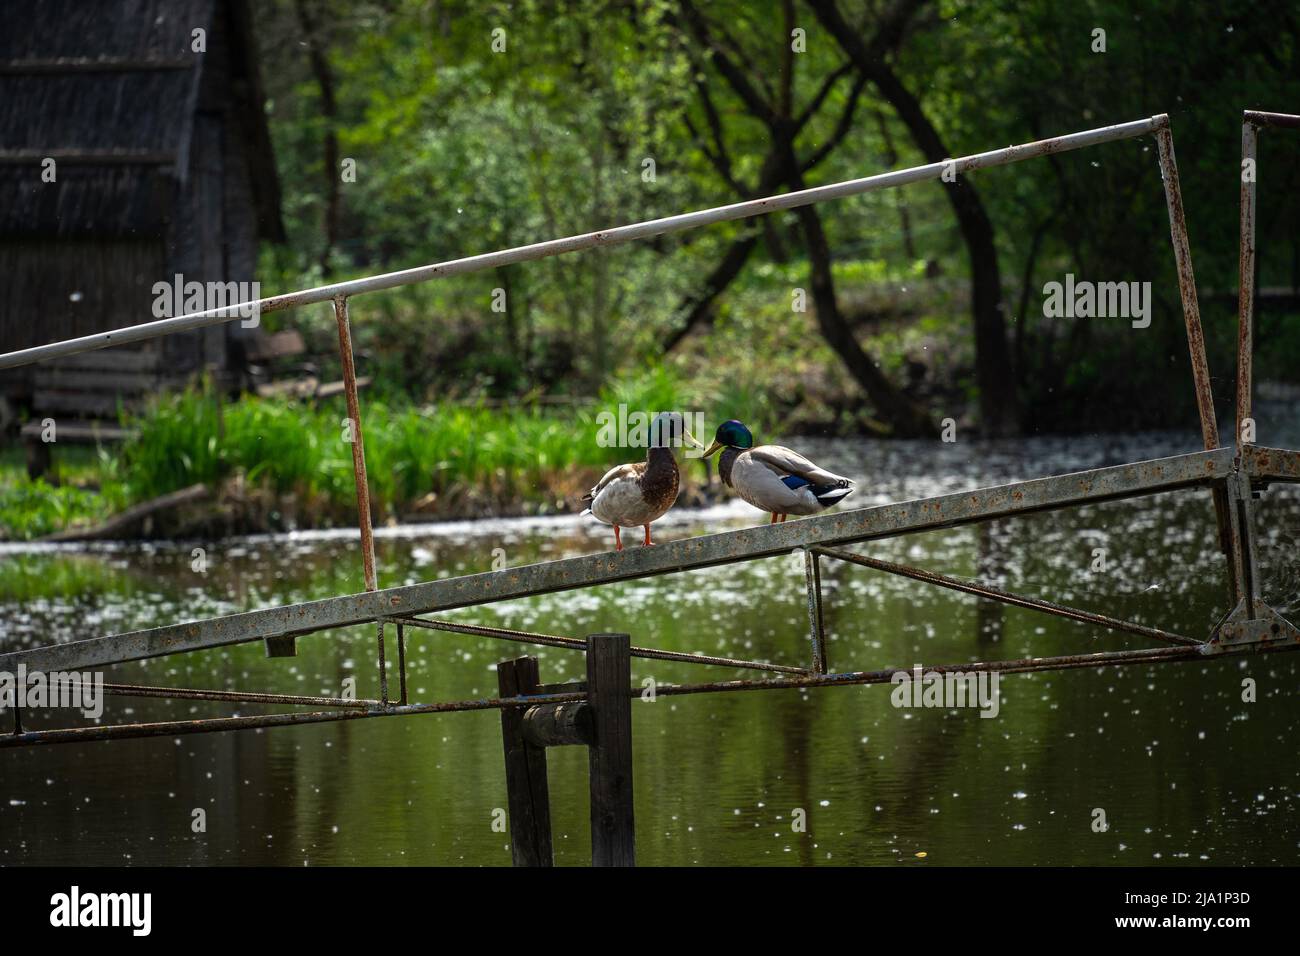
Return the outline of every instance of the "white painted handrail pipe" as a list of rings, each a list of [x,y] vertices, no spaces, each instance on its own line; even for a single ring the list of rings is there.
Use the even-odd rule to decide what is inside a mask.
[[[1089,130],[886,173],[602,230],[328,285],[121,328],[0,355],[0,370],[104,348],[127,344],[247,318],[251,314],[265,313],[553,256],[597,246],[609,246],[726,221],[742,219],[844,197],[941,178],[946,170],[951,175],[1153,133],[1169,124],[1166,113],[1146,119]]]

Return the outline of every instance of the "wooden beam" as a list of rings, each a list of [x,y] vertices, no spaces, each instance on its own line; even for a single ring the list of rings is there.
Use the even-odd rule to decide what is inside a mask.
[[[133,506],[113,516],[103,523],[91,528],[69,529],[43,537],[37,540],[51,542],[113,539],[122,537],[135,526],[161,512],[165,512],[203,501],[211,497],[211,491],[201,482],[186,488],[157,497]]]
[[[520,708],[503,708],[501,713],[512,858],[515,866],[548,867],[553,866],[553,858],[545,750],[528,742],[523,733],[524,714]],[[499,691],[502,698],[535,693],[538,685],[538,666],[536,657],[523,657],[518,659],[499,662],[497,671]]]
[[[594,712],[589,703],[582,701],[546,704],[531,707],[524,713],[523,730],[525,739],[539,747],[574,745],[590,745],[594,738]]]
[[[52,74],[62,75],[84,73],[135,72],[183,70],[193,69],[201,59],[197,55],[192,57],[159,59],[147,59],[123,57],[90,58],[86,57],[18,58],[0,62],[0,75],[29,75]]]
[[[17,150],[0,150],[0,164],[13,165],[39,164],[48,158],[60,163],[97,165],[118,164],[151,165],[165,166],[174,164],[177,160],[174,154],[159,151],[121,150],[112,149],[98,150],[74,149],[21,149]]]
[[[588,637],[587,676],[590,702],[594,711],[594,740],[589,749],[592,866],[635,866],[630,677],[630,637],[626,634],[595,634]]]

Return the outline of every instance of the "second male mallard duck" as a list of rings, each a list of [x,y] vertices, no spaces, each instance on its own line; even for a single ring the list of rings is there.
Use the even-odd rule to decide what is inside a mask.
[[[753,434],[739,421],[729,420],[718,427],[714,440],[704,453],[705,459],[720,449],[719,474],[724,483],[751,505],[772,515],[771,523],[784,522],[788,514],[811,515],[836,504],[852,492],[852,481],[823,469],[805,457],[787,447],[772,445],[753,447]]]
[[[590,514],[614,528],[616,550],[623,550],[620,528],[644,526],[644,546],[652,545],[651,524],[669,510],[677,499],[679,488],[679,470],[674,450],[684,442],[701,449],[703,444],[695,439],[686,428],[683,416],[675,411],[657,414],[650,424],[650,444],[645,461],[620,465],[609,470],[581,501],[588,506],[581,514]]]

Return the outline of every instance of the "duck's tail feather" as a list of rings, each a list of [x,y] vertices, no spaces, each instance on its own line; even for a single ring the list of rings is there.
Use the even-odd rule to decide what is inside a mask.
[[[828,508],[838,503],[854,491],[853,487],[835,484],[813,484],[809,489],[822,507]]]
[[[807,488],[822,507],[827,508],[832,506],[853,492],[852,481],[846,478],[837,478],[834,482],[820,483],[813,484],[809,479],[796,475],[789,475],[781,479],[786,486],[793,490]]]

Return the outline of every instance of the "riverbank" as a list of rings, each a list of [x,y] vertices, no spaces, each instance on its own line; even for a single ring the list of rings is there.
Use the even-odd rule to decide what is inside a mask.
[[[302,501],[295,493],[277,494],[265,484],[250,484],[242,473],[213,486],[198,484],[145,501],[97,520],[87,517],[69,521],[64,528],[40,535],[0,539],[5,541],[74,542],[103,540],[134,541],[225,539],[240,536],[356,527],[356,505]],[[584,507],[580,499],[601,475],[600,469],[576,469],[550,478],[540,500],[484,495],[454,484],[444,496],[431,491],[405,512],[371,516],[379,528],[463,521],[575,515]],[[722,500],[718,486],[684,479],[676,507],[699,509]]]
[[[313,405],[286,399],[245,398],[227,404],[203,388],[157,398],[142,414],[124,419],[133,434],[121,447],[57,448],[53,480],[27,478],[17,448],[0,460],[0,538],[11,541],[104,536],[106,527],[120,538],[222,537],[237,534],[351,526],[356,524],[356,496],[352,462],[353,431],[340,400]],[[378,524],[566,513],[582,510],[581,497],[609,467],[644,456],[644,435],[620,433],[619,409],[688,408],[671,377],[655,375],[610,391],[589,407],[496,407],[451,404],[423,407],[372,399],[364,405],[362,421],[373,520]],[[704,465],[683,469],[683,506],[711,501]]]
[[[122,447],[58,447],[56,482],[27,479],[20,448],[0,449],[0,539],[13,542],[104,536],[125,539],[217,539],[235,535],[356,527],[356,502],[350,445],[344,440],[342,401],[314,406],[283,399],[244,399],[223,405],[201,390],[160,397],[142,414],[128,420],[136,435]],[[600,421],[623,405],[635,409],[683,408],[702,411],[709,432],[715,423],[756,402],[730,393],[701,406],[684,398],[686,390],[674,378],[658,373],[607,393],[588,407],[411,406],[372,399],[364,405],[363,422],[373,519],[376,526],[564,514],[580,512],[582,496],[610,466],[644,456],[644,447],[611,447],[602,440]],[[978,442],[961,429],[954,443],[863,439],[785,439],[827,466],[863,480],[851,506],[862,507],[868,494],[881,491],[888,500],[900,500],[902,476],[952,469],[968,477],[951,488],[970,487],[977,475],[1001,470],[1009,480],[1033,476],[1022,467],[1026,459],[1047,458],[1079,468],[1159,456],[1198,447],[1190,428],[1182,440],[1167,432],[1105,436],[1102,444],[1116,449],[1099,462],[1075,453],[1080,438],[1043,436],[1002,442]],[[1262,443],[1294,447],[1300,440],[1293,399],[1277,397],[1261,385],[1258,406]],[[703,463],[683,458],[681,508],[707,506],[729,497]],[[761,440],[782,440],[761,415],[752,421]],[[205,492],[169,502],[171,496],[200,485]],[[145,509],[137,521],[120,524],[135,509]],[[147,510],[162,498],[167,507]],[[1096,440],[1082,440],[1095,452]]]

